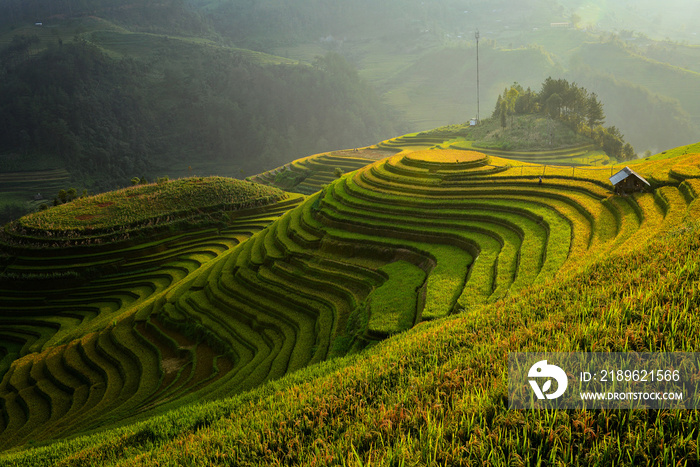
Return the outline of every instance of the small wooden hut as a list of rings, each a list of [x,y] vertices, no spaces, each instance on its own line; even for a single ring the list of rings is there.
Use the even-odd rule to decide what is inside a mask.
[[[628,193],[645,191],[643,190],[647,187],[651,187],[650,183],[641,176],[628,167],[625,167],[608,179],[613,184],[615,193],[622,195]]]

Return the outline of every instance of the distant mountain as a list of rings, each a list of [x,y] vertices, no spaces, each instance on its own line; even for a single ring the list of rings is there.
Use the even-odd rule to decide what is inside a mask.
[[[692,19],[700,15],[700,7],[678,0],[660,8],[657,2],[613,2],[572,0],[486,1],[447,0],[437,1],[330,2],[322,0],[247,1],[202,1],[194,3],[218,34],[242,46],[303,60],[327,50],[336,50],[358,67],[361,75],[377,87],[387,101],[403,113],[412,131],[462,122],[477,114],[475,32],[479,30],[481,39],[481,103],[491,107],[502,88],[516,81],[525,86],[536,86],[549,76],[583,82],[586,87],[604,97],[611,124],[617,126],[631,143],[642,151],[676,146],[694,141],[700,129],[700,114],[694,91],[697,87],[697,48],[654,40],[669,37],[696,43]]]
[[[24,155],[26,162],[40,154],[50,154],[73,174],[78,183],[98,191],[126,184],[131,177],[215,173],[222,173],[240,177],[272,168],[296,157],[333,148],[358,146],[394,135],[400,127],[388,108],[340,55],[325,55],[309,65],[228,46],[207,39],[134,32],[102,19],[86,18],[70,20],[52,20],[41,27],[32,25],[7,32],[0,41],[0,127],[0,156]],[[5,166],[5,170],[32,170],[31,163],[25,165],[14,157],[13,167]],[[84,32],[74,36],[76,28]]]
[[[700,22],[700,4],[691,0],[669,0],[662,3],[655,0],[614,1],[598,0],[558,0],[561,5],[572,13],[582,27],[592,27],[614,31],[635,31],[643,33],[657,40],[671,39],[686,42],[698,43],[700,30],[695,26]]]
[[[155,0],[66,0],[5,0],[0,6],[0,25],[15,26],[22,23],[35,22],[53,26],[58,21],[87,17],[99,17],[133,29],[152,32],[177,32],[181,34],[201,35],[206,33],[209,27],[200,15],[183,0],[169,0],[165,1]]]

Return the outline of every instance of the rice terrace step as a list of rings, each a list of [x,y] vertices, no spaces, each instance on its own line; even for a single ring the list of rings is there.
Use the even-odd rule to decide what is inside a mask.
[[[0,446],[5,449],[61,438],[162,413],[196,401],[211,401],[250,390],[318,363],[353,354],[422,323],[472,311],[592,266],[610,255],[637,251],[656,237],[680,227],[697,208],[700,154],[659,155],[633,164],[636,171],[654,182],[651,190],[618,197],[608,179],[617,166],[580,168],[538,164],[451,145],[449,140],[405,136],[371,149],[339,151],[294,161],[286,171],[305,172],[306,196],[255,183],[220,179],[181,179],[84,199],[23,218],[6,226],[2,238],[0,364]],[[254,179],[273,185],[278,178],[263,174]],[[141,201],[153,207],[146,215]]]

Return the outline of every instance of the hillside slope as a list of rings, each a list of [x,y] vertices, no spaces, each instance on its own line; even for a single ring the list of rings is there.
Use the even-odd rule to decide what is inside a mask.
[[[150,399],[165,399],[217,380],[219,373],[231,365],[224,349],[214,350],[205,338],[189,338],[173,330],[162,329],[156,321],[135,320],[135,314],[148,312],[154,301],[199,270],[209,268],[215,259],[224,256],[302,199],[271,188],[237,180],[193,178],[143,186],[74,201],[21,219],[18,223],[5,225],[0,256],[0,372],[3,376],[0,386],[3,407],[2,428],[4,446],[16,444],[28,435],[32,440],[77,432],[98,424],[123,418],[127,406],[147,406]]]
[[[400,110],[410,126],[407,131],[422,131],[435,126],[459,123],[476,116],[478,107],[475,32],[480,30],[480,91],[481,117],[502,89],[516,81],[525,87],[536,87],[547,77],[565,78],[583,85],[603,98],[609,118],[607,124],[617,126],[640,153],[693,142],[699,126],[696,97],[693,93],[697,79],[697,37],[688,19],[700,13],[695,6],[662,7],[652,2],[623,6],[604,1],[554,0],[467,2],[458,0],[441,2],[389,1],[352,9],[342,5],[327,5],[322,2],[282,1],[232,3],[210,2],[202,14],[216,15],[213,24],[221,34],[260,50],[307,61],[328,50],[337,51],[355,63],[361,75],[376,87],[384,99]],[[666,17],[666,28],[675,23],[672,33],[660,34],[661,17]]]
[[[686,182],[688,204],[665,203],[646,205],[644,197],[672,199],[667,190],[624,201],[643,207],[641,235],[627,253],[605,255],[579,272],[525,288],[517,295],[489,305],[476,305],[464,313],[420,325],[382,343],[360,355],[313,366],[255,390],[219,402],[190,406],[134,425],[59,444],[0,457],[1,465],[151,465],[173,463],[252,465],[282,463],[291,465],[475,463],[502,465],[507,463],[584,465],[613,463],[619,465],[696,463],[698,459],[694,430],[698,423],[696,411],[507,411],[507,356],[509,352],[538,351],[696,351],[700,345],[693,304],[698,302],[698,229],[697,178]],[[654,166],[659,180],[662,164],[679,165],[671,156],[648,163],[647,170]],[[634,219],[636,215],[627,215],[621,226]],[[426,163],[426,157],[405,159]]]
[[[0,208],[7,203],[25,208],[37,193],[54,197],[42,171],[59,170],[69,173],[63,189],[74,188],[99,192],[127,185],[133,176],[151,179],[164,176],[213,175],[239,177],[263,171],[304,155],[334,148],[364,145],[401,131],[400,124],[349,64],[339,55],[329,54],[305,65],[295,61],[231,46],[205,36],[195,37],[176,31],[165,34],[148,33],[94,17],[65,19],[54,18],[41,27],[20,24],[17,28],[0,31],[0,175],[19,173],[36,182],[9,186],[0,193]]]
[[[613,197],[608,179],[615,169],[542,165],[510,160],[451,147],[428,149],[414,145],[421,137],[397,139],[392,146],[406,145],[401,152],[343,176],[295,207],[301,199],[293,198],[246,211],[223,214],[192,231],[163,231],[152,241],[109,244],[66,235],[67,248],[46,258],[36,232],[8,227],[3,266],[5,277],[16,282],[3,287],[3,320],[0,396],[4,406],[0,442],[5,449],[39,440],[48,440],[155,415],[190,402],[217,399],[247,390],[328,359],[353,353],[419,323],[462,312],[470,313],[536,285],[544,285],[620,253],[637,252],[651,241],[697,218],[700,168],[695,146],[635,163],[635,169],[652,183],[653,192]]]

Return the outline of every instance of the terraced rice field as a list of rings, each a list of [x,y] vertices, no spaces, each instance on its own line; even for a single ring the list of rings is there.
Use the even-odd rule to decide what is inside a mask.
[[[34,199],[36,195],[41,195],[41,202],[46,202],[60,190],[66,188],[70,180],[70,174],[64,169],[55,169],[31,171],[22,171],[6,172],[4,167],[0,167],[0,187],[0,199],[16,202],[37,203]]]
[[[634,170],[654,181],[654,191],[624,197],[614,196],[608,178],[614,168],[600,170],[523,164],[465,149],[431,149],[395,140],[392,155],[341,176],[301,203],[298,196],[249,214],[237,213],[225,229],[191,232],[112,249],[103,246],[89,251],[68,250],[46,259],[23,253],[5,259],[4,270],[26,279],[35,273],[33,294],[3,289],[0,401],[5,415],[0,420],[0,447],[75,433],[197,401],[244,391],[308,365],[351,352],[424,321],[438,318],[511,295],[531,284],[542,283],[614,254],[643,247],[649,239],[671,230],[698,213],[700,154],[639,162]],[[91,267],[103,275],[80,284]],[[68,263],[77,276],[59,274]],[[306,161],[307,166],[319,162],[317,157]]]
[[[398,151],[405,150],[416,150],[425,149],[439,145],[445,142],[449,137],[440,134],[432,135],[422,135],[418,133],[412,133],[387,140],[378,144],[379,148]]]
[[[219,348],[214,348],[204,339],[193,338],[166,326],[150,315],[153,305],[200,270],[204,270],[301,201],[302,196],[288,195],[279,202],[227,212],[231,221],[224,227],[195,228],[185,231],[163,232],[145,237],[145,241],[132,238],[121,242],[75,244],[61,248],[47,248],[44,237],[23,237],[18,231],[6,231],[0,267],[0,404],[3,410],[0,419],[0,447],[6,448],[26,441],[68,435],[151,409],[213,382],[232,368],[234,362]]]
[[[548,151],[510,151],[491,149],[484,149],[474,148],[474,150],[481,151],[487,154],[506,158],[523,162],[529,162],[541,164],[550,164],[574,166],[586,165],[595,166],[606,165],[612,161],[603,150],[595,149],[592,144],[571,147]]]
[[[604,151],[595,148],[593,144],[582,144],[574,146],[558,148],[550,150],[539,150],[529,151],[509,150],[490,148],[484,148],[477,146],[477,143],[459,138],[457,138],[449,141],[448,146],[457,149],[480,151],[488,155],[496,156],[526,163],[530,163],[569,166],[602,166],[614,162]]]
[[[252,181],[285,189],[285,190],[309,195],[317,192],[326,185],[336,180],[341,175],[369,165],[376,160],[390,156],[397,150],[393,149],[383,149],[379,147],[370,147],[339,151],[328,153],[319,154],[296,160],[286,165],[252,177]]]

